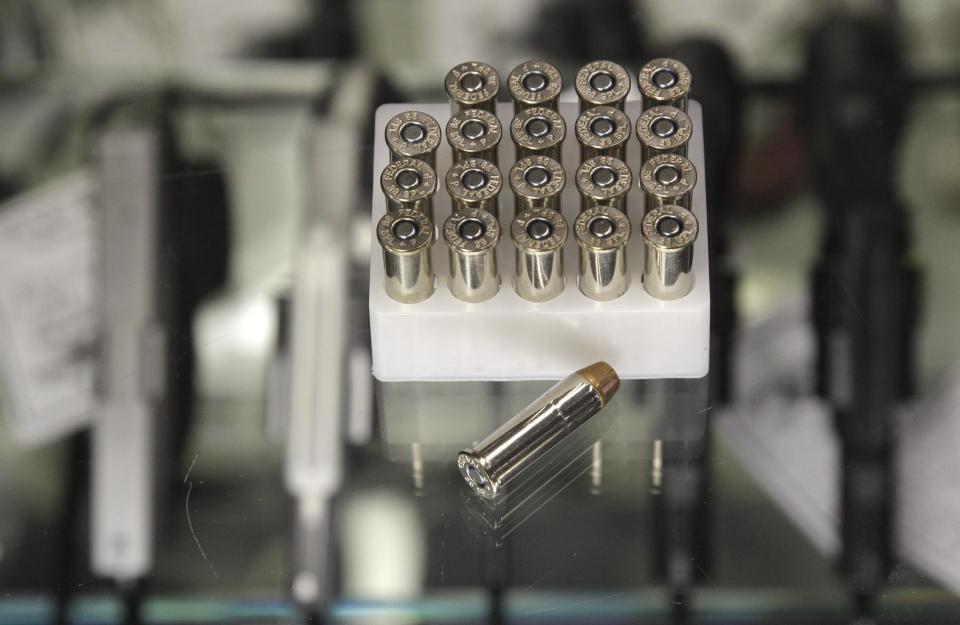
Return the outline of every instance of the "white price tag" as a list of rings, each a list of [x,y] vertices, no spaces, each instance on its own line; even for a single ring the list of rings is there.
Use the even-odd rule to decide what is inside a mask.
[[[23,444],[38,444],[60,437],[89,423],[94,408],[95,344],[95,284],[96,258],[94,210],[94,177],[90,172],[82,171],[64,176],[9,200],[0,206],[0,373],[0,397],[5,415],[17,441]]]

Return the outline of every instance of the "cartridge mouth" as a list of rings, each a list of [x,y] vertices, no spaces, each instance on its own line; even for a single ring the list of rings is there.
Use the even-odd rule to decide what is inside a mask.
[[[597,392],[600,397],[602,405],[605,407],[620,387],[620,379],[617,373],[607,362],[600,361],[579,370],[576,372],[589,382]]]
[[[471,452],[465,450],[458,455],[457,462],[458,468],[467,485],[480,497],[490,500],[494,499],[500,490],[500,482],[491,477],[482,460]]]

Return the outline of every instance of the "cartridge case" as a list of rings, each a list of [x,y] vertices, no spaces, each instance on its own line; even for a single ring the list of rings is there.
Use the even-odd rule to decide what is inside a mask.
[[[591,299],[598,301],[606,301],[618,298],[626,292],[630,284],[630,275],[628,270],[626,249],[631,233],[631,224],[625,213],[607,206],[595,206],[581,213],[575,221],[574,230],[579,250],[579,263],[578,286],[581,292]]]
[[[597,156],[611,156],[625,161],[625,154],[626,146],[631,134],[630,121],[626,114],[621,110],[608,106],[598,106],[587,109],[576,119],[575,130],[580,149],[581,161]]]
[[[384,268],[384,288],[388,296],[401,303],[412,304],[426,300],[433,294],[435,287],[435,275],[432,267],[430,249],[434,239],[434,227],[428,216],[419,210],[408,208],[402,208],[386,213],[379,221],[377,227],[377,237],[382,249]]]
[[[437,188],[437,177],[433,168],[422,160],[411,158],[404,158],[392,162],[385,167],[381,175],[381,187],[386,199],[386,211],[390,212],[405,208],[419,210],[433,220],[433,197]]]
[[[627,196],[633,184],[630,168],[621,160],[614,157],[604,156],[597,156],[584,161],[577,170],[575,181],[581,197],[581,210],[586,210],[595,206],[608,206],[627,213]]]
[[[454,213],[445,221],[443,233],[449,252],[450,274],[448,287],[456,298],[469,303],[478,303],[490,299],[498,292],[500,283],[496,257],[496,246],[500,239],[501,233],[498,221],[490,212],[478,208],[461,210]]]
[[[484,159],[471,158],[455,164],[448,170],[445,181],[447,190],[451,199],[454,212],[474,208],[486,210],[499,219],[498,197],[503,184],[502,175],[496,165]]]
[[[565,173],[559,162],[547,156],[530,156],[518,160],[511,169],[509,175],[510,185],[515,197],[515,216],[528,208],[546,208],[559,211],[561,193],[566,184]]]
[[[639,182],[645,196],[645,211],[664,205],[674,204],[689,209],[691,205],[692,192],[697,182],[697,173],[695,167],[686,157],[675,154],[661,154],[653,157],[642,165],[639,176]]]
[[[560,162],[562,143],[566,134],[566,125],[562,116],[557,112],[551,109],[543,107],[531,107],[515,115],[511,123],[511,137],[516,147],[516,159],[536,155],[547,156]]]
[[[519,296],[528,301],[535,302],[548,301],[561,293],[565,285],[563,262],[563,247],[568,235],[567,223],[562,214],[558,211],[542,207],[535,207],[520,212],[511,223],[511,235],[515,248],[515,262],[514,289]]]
[[[457,460],[458,467],[468,486],[481,498],[492,500],[509,488],[509,483],[583,425],[609,403],[619,387],[619,378],[614,370],[605,362],[599,362],[582,369],[562,380],[489,436],[475,446],[459,453]]]
[[[496,100],[500,87],[500,78],[495,68],[488,64],[480,62],[471,61],[459,64],[452,68],[445,77],[445,88],[450,100],[452,114],[468,109],[480,108],[496,115]]]
[[[508,74],[508,87],[513,102],[515,115],[528,108],[540,106],[554,110],[558,109],[557,100],[563,86],[562,76],[559,70],[553,65],[544,61],[535,60],[525,62],[518,65]]]
[[[692,78],[690,71],[684,64],[677,60],[669,58],[657,58],[648,62],[639,70],[637,80],[644,110],[657,106],[668,105],[686,111],[689,93],[691,88]]]
[[[605,60],[598,60],[585,65],[578,71],[575,81],[575,88],[579,98],[581,112],[595,106],[611,106],[618,109],[623,110],[625,100],[631,88],[631,80],[627,71],[619,64]]]
[[[386,143],[390,152],[392,162],[406,158],[413,158],[422,160],[435,169],[436,165],[436,152],[441,142],[441,129],[436,119],[425,113],[418,111],[405,111],[393,117],[387,122],[384,133]]]
[[[641,224],[641,231],[644,243],[643,287],[650,295],[660,300],[673,300],[685,296],[692,290],[694,283],[693,264],[694,244],[698,235],[698,222],[693,213],[685,208],[674,205],[664,205],[653,209],[646,213]]]
[[[452,150],[453,162],[457,163],[470,158],[479,158],[497,163],[497,151],[502,135],[502,126],[498,118],[494,114],[482,109],[467,109],[454,114],[449,120],[446,127],[447,140]]]
[[[673,153],[686,156],[689,142],[693,132],[693,124],[688,115],[681,109],[671,106],[655,106],[646,110],[638,117],[636,125],[636,134],[641,146],[641,162],[645,162],[657,154],[666,153]]]

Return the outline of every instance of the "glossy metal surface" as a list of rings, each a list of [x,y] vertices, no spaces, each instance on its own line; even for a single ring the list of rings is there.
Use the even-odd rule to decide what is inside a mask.
[[[581,211],[597,206],[608,206],[627,212],[627,195],[633,184],[632,172],[625,162],[614,157],[606,156],[597,156],[583,162],[577,170],[575,179],[577,187],[581,197]]]
[[[454,114],[449,120],[446,126],[447,141],[452,150],[454,164],[470,158],[478,158],[497,163],[497,148],[502,138],[502,125],[496,115],[484,109],[467,109]]]
[[[691,71],[682,63],[674,59],[666,58],[657,58],[646,63],[639,71],[637,80],[642,99],[644,109],[648,109],[656,106],[667,105],[673,106],[686,111],[688,98],[692,82]]]
[[[587,109],[577,118],[575,126],[576,136],[581,148],[580,154],[581,161],[597,156],[611,156],[625,161],[625,149],[631,133],[630,121],[627,115],[622,110],[609,106],[598,106]]]
[[[471,61],[462,63],[452,68],[446,76],[444,85],[451,103],[451,115],[463,110],[478,108],[486,110],[495,115],[496,101],[500,86],[500,78],[498,72],[489,64]]]
[[[641,224],[641,231],[645,245],[643,276],[643,285],[645,290],[654,297],[665,300],[678,299],[688,294],[693,287],[694,277],[692,270],[694,243],[698,235],[698,222],[693,213],[682,207],[674,205],[664,205],[647,212]]]
[[[563,87],[562,75],[556,67],[548,62],[535,60],[522,63],[518,65],[510,72],[507,82],[511,97],[514,102],[515,114],[532,107],[539,106],[557,110],[557,99]]]
[[[388,121],[384,131],[384,137],[390,152],[392,162],[406,158],[414,158],[422,160],[435,169],[436,165],[436,151],[441,141],[441,128],[435,118],[423,112],[411,110],[398,114]]]
[[[510,171],[510,185],[515,197],[515,214],[517,215],[530,208],[542,207],[560,211],[560,195],[566,184],[566,175],[560,163],[550,157],[542,156],[532,156],[521,159],[514,164]]]
[[[682,206],[689,209],[693,190],[697,182],[697,172],[692,163],[686,158],[677,154],[659,154],[644,163],[640,170],[639,181],[645,197],[645,212],[657,207],[670,204]]]
[[[529,156],[542,155],[560,161],[562,144],[566,134],[566,124],[562,116],[554,110],[544,107],[531,107],[515,115],[511,123],[511,137],[516,147],[516,158],[520,159]]]
[[[403,208],[386,214],[379,220],[377,228],[377,237],[382,248],[385,274],[384,287],[388,296],[397,301],[409,304],[420,302],[430,297],[434,291],[436,282],[431,261],[430,248],[433,242],[434,226],[428,216],[416,209]]]
[[[675,153],[686,157],[688,144],[693,131],[693,125],[688,115],[682,110],[673,106],[655,106],[646,110],[638,117],[636,125],[636,134],[641,146],[642,163],[661,153]]]
[[[503,182],[501,172],[495,164],[486,160],[477,158],[470,158],[455,164],[448,170],[445,180],[445,185],[450,197],[454,212],[470,209],[483,209],[491,213],[494,217],[499,218],[499,207],[498,198]]]
[[[460,453],[457,462],[464,479],[476,494],[486,499],[494,499],[524,468],[529,466],[600,411],[619,388],[619,378],[610,366],[601,362],[580,370],[561,381],[477,445]]]
[[[607,301],[622,296],[630,286],[630,276],[627,266],[626,246],[630,236],[631,224],[626,215],[617,209],[605,206],[596,206],[581,213],[575,222],[574,230],[579,250],[579,266],[578,285],[581,292],[589,298],[599,301]]]
[[[517,294],[527,301],[538,302],[550,300],[562,292],[565,285],[563,261],[563,246],[568,236],[568,226],[562,214],[555,210],[540,207],[528,209],[518,214],[511,224],[511,237],[515,246],[515,263],[514,288]]]
[[[631,88],[631,79],[627,71],[619,64],[604,60],[598,60],[585,65],[578,71],[575,82],[575,88],[579,98],[581,112],[593,106],[612,106],[623,111],[625,100]]]
[[[466,209],[454,213],[446,220],[443,230],[444,239],[448,247],[450,267],[449,287],[451,292],[456,298],[469,303],[479,303],[492,298],[499,291],[500,281],[496,257],[496,246],[500,239],[501,232],[497,219],[490,213],[482,209]]]
[[[388,213],[402,209],[414,209],[423,213],[433,220],[433,197],[437,188],[437,176],[433,168],[422,160],[411,158],[404,158],[392,162],[385,167],[381,175],[381,188],[386,198],[386,209]]]

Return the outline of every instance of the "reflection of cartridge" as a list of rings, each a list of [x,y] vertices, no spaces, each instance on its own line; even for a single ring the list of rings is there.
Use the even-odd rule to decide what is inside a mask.
[[[385,274],[384,287],[388,296],[397,301],[404,303],[416,303],[427,299],[434,292],[435,278],[431,262],[430,248],[433,241],[434,227],[428,216],[416,209],[402,208],[385,214],[377,224],[377,238],[382,248]]]
[[[586,110],[577,118],[575,126],[577,139],[580,145],[581,161],[600,155],[611,156],[625,161],[625,148],[631,133],[629,117],[622,111],[611,106],[598,106]]]
[[[581,213],[576,220],[574,226],[575,237],[579,248],[579,266],[578,285],[581,292],[589,298],[599,301],[611,300],[621,296],[627,291],[630,283],[630,275],[627,268],[626,246],[631,232],[631,224],[624,212],[605,206],[596,206]]]
[[[599,362],[582,369],[562,380],[485,439],[472,448],[462,451],[457,458],[458,466],[466,482],[477,495],[486,499],[494,499],[520,474],[585,423],[607,405],[619,387],[620,381],[615,371],[606,363]]]
[[[641,226],[641,230],[645,246],[645,252],[643,272],[643,287],[653,297],[664,300],[678,299],[689,293],[693,286],[694,278],[692,271],[694,246],[698,233],[698,221],[692,212],[682,207],[674,205],[665,205],[653,209],[645,214]]]
[[[486,301],[498,293],[500,281],[496,259],[496,246],[502,234],[497,219],[488,211],[481,209],[465,209],[453,213],[445,222],[443,232],[445,241],[449,250],[450,271],[449,286],[451,292],[456,298],[466,302],[475,303]]]
[[[477,208],[487,210],[495,216],[499,217],[498,202],[498,196],[502,186],[502,176],[499,169],[491,162],[481,159],[472,158],[460,162],[454,165],[448,170],[445,181],[446,187],[452,201],[454,212],[466,209]]]
[[[627,195],[632,185],[632,174],[627,164],[617,158],[606,156],[599,156],[588,159],[581,164],[576,173],[576,184],[581,196],[581,210],[585,210],[594,206],[609,206],[625,212],[627,208],[626,201]]]
[[[532,156],[523,158],[516,162],[510,171],[510,184],[515,197],[515,215],[529,208],[542,207],[560,211],[560,195],[565,185],[565,173],[561,165],[554,159],[544,156]]]
[[[529,61],[517,65],[510,73],[508,77],[508,87],[513,100],[516,114],[527,108],[539,106],[557,110],[557,99],[562,88],[562,77],[558,69],[552,64],[542,61]]]
[[[638,73],[638,86],[641,93],[644,110],[656,106],[667,105],[674,106],[686,111],[688,96],[691,88],[692,78],[689,70],[682,62],[669,58],[659,58],[650,61],[641,68]]]
[[[543,107],[531,107],[515,115],[511,123],[511,136],[516,147],[516,158],[520,159],[524,157],[536,155],[547,156],[559,161],[561,160],[561,148],[566,132],[566,125],[562,116],[556,111]]]
[[[500,142],[502,134],[502,126],[496,115],[482,109],[468,109],[455,114],[448,121],[446,129],[447,140],[452,150],[454,163],[470,158],[480,158],[497,163],[497,148]]]
[[[445,87],[451,103],[451,114],[467,109],[480,108],[496,114],[496,100],[500,86],[500,77],[496,70],[490,65],[480,62],[465,62],[456,66],[449,71],[445,79]]]
[[[581,112],[591,107],[598,106],[610,106],[623,110],[624,102],[631,87],[630,77],[626,70],[619,64],[604,60],[598,60],[585,65],[576,73],[575,88],[579,98]]]
[[[517,294],[527,301],[540,302],[549,300],[560,294],[564,289],[563,246],[568,234],[567,224],[562,214],[555,210],[540,207],[529,209],[519,213],[511,224],[511,237],[515,246],[515,266],[514,287]]]
[[[660,154],[649,159],[642,165],[639,176],[639,183],[645,195],[645,212],[662,205],[673,204],[690,209],[692,193],[697,181],[697,174],[693,165],[686,157],[675,154]]]
[[[672,106],[656,106],[644,111],[638,118],[636,125],[636,133],[641,146],[642,163],[659,153],[675,153],[686,157],[688,144],[693,131],[692,122],[687,114],[682,110]]]
[[[391,153],[391,161],[396,161],[405,158],[414,158],[422,160],[434,168],[436,152],[441,140],[441,130],[439,124],[431,115],[418,111],[405,111],[391,118],[387,123],[385,129],[385,140]]]
[[[419,210],[433,220],[433,211],[432,200],[437,188],[437,177],[432,167],[421,160],[410,158],[402,158],[387,165],[381,175],[381,187],[386,198],[387,212],[406,208]]]

